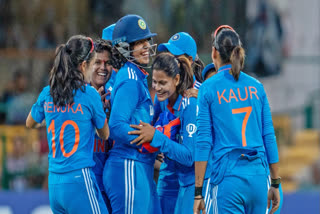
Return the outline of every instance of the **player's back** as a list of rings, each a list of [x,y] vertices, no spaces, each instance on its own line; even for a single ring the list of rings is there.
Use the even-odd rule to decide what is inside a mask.
[[[233,76],[229,72],[229,70],[225,70],[220,72],[210,79],[204,84],[207,90],[211,90],[208,94],[213,102],[211,102],[210,108],[213,126],[215,142],[214,143],[214,154],[218,156],[222,155],[235,148],[254,148],[264,152],[263,137],[263,126],[262,122],[263,108],[265,100],[265,92],[261,83],[256,80],[245,73],[241,72],[238,81],[234,80]]]
[[[102,128],[104,124],[104,120],[105,116],[102,107],[99,94],[95,89],[90,86],[85,86],[83,92],[79,89],[76,91],[73,104],[60,107],[53,104],[53,100],[50,94],[50,88],[48,85],[42,92],[38,99],[43,99],[43,106],[47,127],[49,147],[49,171],[54,172],[61,173],[94,166],[94,162],[92,156],[93,151],[95,127]]]

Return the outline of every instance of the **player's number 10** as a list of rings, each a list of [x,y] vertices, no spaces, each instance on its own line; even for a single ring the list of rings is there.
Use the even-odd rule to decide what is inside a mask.
[[[64,157],[69,157],[76,152],[77,149],[79,144],[80,138],[80,133],[78,125],[73,121],[71,120],[67,120],[62,124],[61,128],[59,141],[60,143],[60,148]],[[67,125],[70,125],[74,128],[75,132],[75,142],[71,151],[70,152],[66,152],[64,146],[64,138],[63,140],[64,135],[64,131]],[[52,120],[49,127],[48,126],[48,131],[49,133],[52,132],[52,146],[53,158],[55,158],[56,152],[55,132],[55,122],[56,121]]]

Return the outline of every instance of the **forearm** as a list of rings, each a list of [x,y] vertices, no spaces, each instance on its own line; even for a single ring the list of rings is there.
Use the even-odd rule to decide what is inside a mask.
[[[203,185],[204,178],[207,166],[207,161],[196,161],[195,164],[195,187],[202,187]]]
[[[280,177],[279,174],[279,164],[277,163],[272,163],[274,164],[269,164],[270,174],[270,175],[272,179],[276,179]]]
[[[194,159],[192,155],[191,149],[189,149],[186,145],[177,143],[170,139],[166,136],[160,132],[156,130],[154,137],[150,145],[154,147],[159,148],[159,150],[171,159],[176,161],[183,165],[188,166],[192,166]]]

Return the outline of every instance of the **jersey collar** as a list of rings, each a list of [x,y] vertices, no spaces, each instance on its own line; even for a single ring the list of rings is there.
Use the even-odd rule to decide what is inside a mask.
[[[232,65],[230,64],[226,64],[228,65],[225,65],[221,67],[218,69],[218,73],[224,71],[228,71],[229,73],[229,71],[232,67]]]

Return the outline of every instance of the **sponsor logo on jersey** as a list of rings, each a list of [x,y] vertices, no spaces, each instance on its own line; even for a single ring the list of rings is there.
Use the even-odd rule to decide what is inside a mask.
[[[195,124],[193,124],[189,123],[186,127],[186,130],[188,133],[189,134],[188,137],[192,137],[192,135],[196,132],[197,128]]]

